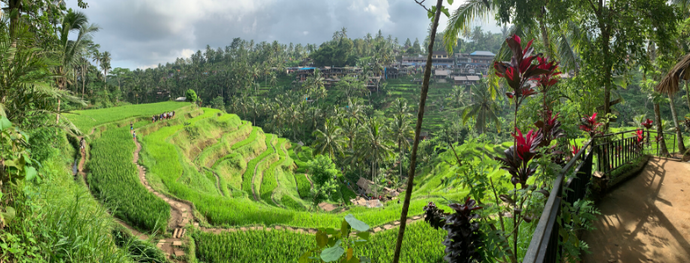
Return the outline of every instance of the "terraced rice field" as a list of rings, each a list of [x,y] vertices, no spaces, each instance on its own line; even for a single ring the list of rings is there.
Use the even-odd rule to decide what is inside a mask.
[[[448,116],[441,112],[437,102],[446,99],[452,88],[452,83],[435,83],[431,82],[426,103],[427,107],[425,113],[423,125],[422,127],[423,131],[432,132],[443,126],[444,121],[448,121]],[[419,96],[421,88],[421,84],[415,84],[411,82],[412,78],[408,77],[401,78],[388,80],[387,90],[391,101],[397,98],[405,98],[410,106],[419,104]]]
[[[308,162],[313,159],[312,148],[298,146],[283,138],[268,134],[231,114],[227,114],[211,109],[192,109],[178,118],[159,123],[139,122],[135,124],[142,148],[139,163],[146,168],[146,181],[156,192],[181,200],[189,201],[195,217],[203,227],[237,227],[254,225],[312,228],[337,226],[345,215],[350,214],[374,227],[382,226],[399,219],[401,205],[392,202],[379,209],[351,206],[344,212],[331,213],[316,211],[310,203],[310,191],[312,186],[306,173]],[[133,205],[122,205],[122,210],[114,215],[143,230],[164,229],[170,214],[170,208],[166,202],[146,191],[136,176],[136,169],[131,162],[133,145],[126,123],[122,129],[112,125],[104,127],[102,135],[93,144],[94,151],[92,161],[88,164],[100,174],[89,181],[104,201],[120,205],[129,202]],[[197,242],[201,252],[200,257],[214,263],[217,255],[207,254],[209,241],[218,238],[223,245],[227,240],[210,233],[204,233]],[[422,207],[430,201],[444,204],[440,198],[425,198],[420,191],[413,199],[410,208],[410,216],[423,213]],[[336,204],[349,202],[356,194],[342,183],[329,202]],[[119,161],[112,158],[120,158],[125,169],[120,176],[117,170],[106,172],[100,166],[115,164]],[[131,194],[113,195],[118,189],[127,189],[142,192],[136,194],[137,198],[131,198]],[[428,188],[438,193],[440,186],[431,178]],[[386,241],[382,237],[372,249],[382,249]],[[122,156],[99,150],[108,148],[122,152]],[[437,258],[435,253],[418,255],[422,259]],[[377,262],[385,262],[389,255],[376,255]],[[246,242],[261,244],[260,238],[254,236]],[[232,256],[220,261],[244,262]],[[292,258],[280,257],[274,258],[285,262],[291,262]],[[300,234],[299,240],[314,238]],[[247,255],[252,254],[253,247],[247,247]],[[340,174],[337,179],[341,182],[345,179]],[[271,242],[271,248],[280,242]],[[237,243],[226,246],[237,247]]]

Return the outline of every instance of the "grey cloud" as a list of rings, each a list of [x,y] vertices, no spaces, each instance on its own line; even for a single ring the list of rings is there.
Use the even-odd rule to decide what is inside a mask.
[[[385,0],[358,0],[359,7],[354,10],[348,8],[353,1],[302,0],[298,1],[277,0],[271,1],[252,1],[252,9],[206,10],[201,14],[184,13],[185,9],[173,6],[160,6],[161,1],[149,0],[88,0],[90,7],[81,11],[87,14],[91,22],[100,25],[102,29],[94,35],[94,40],[101,45],[101,49],[110,51],[113,57],[112,66],[133,68],[173,62],[185,49],[194,51],[205,48],[209,44],[212,48],[225,47],[236,37],[252,39],[256,42],[277,40],[282,43],[314,43],[319,44],[330,39],[334,31],[346,26],[350,37],[363,37],[368,33],[375,34],[380,28],[385,36],[390,35],[397,37],[402,45],[406,38],[424,40],[429,22],[424,11],[413,0],[388,0],[386,10],[379,9],[374,13],[362,11],[362,7]],[[76,0],[70,0],[67,6],[76,9]],[[166,8],[171,8],[183,13],[172,13]],[[227,1],[218,0],[219,4]]]

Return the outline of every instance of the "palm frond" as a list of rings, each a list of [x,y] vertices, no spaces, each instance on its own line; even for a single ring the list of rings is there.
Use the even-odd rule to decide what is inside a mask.
[[[462,31],[466,31],[470,30],[470,24],[475,18],[488,19],[493,12],[494,7],[492,2],[484,0],[469,0],[456,9],[449,19],[443,39],[447,50],[449,54],[452,54],[453,47],[457,44],[457,40],[458,34]]]

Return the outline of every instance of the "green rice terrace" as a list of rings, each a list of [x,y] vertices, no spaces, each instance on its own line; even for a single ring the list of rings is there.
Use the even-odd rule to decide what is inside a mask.
[[[86,181],[93,195],[107,207],[113,207],[113,214],[126,227],[132,229],[135,235],[143,237],[154,236],[154,242],[169,255],[180,257],[193,253],[196,257],[212,262],[228,260],[232,262],[266,262],[276,258],[290,262],[297,259],[309,247],[314,245],[311,237],[318,228],[338,227],[344,216],[350,214],[370,225],[375,237],[364,249],[364,255],[369,255],[376,262],[388,262],[391,255],[373,253],[383,248],[389,249],[397,234],[396,228],[402,204],[391,201],[378,208],[370,208],[350,203],[356,198],[356,182],[350,182],[338,173],[336,192],[316,208],[312,206],[310,198],[313,184],[306,169],[308,160],[313,159],[312,149],[268,133],[235,115],[208,108],[198,108],[187,103],[164,102],[101,110],[80,111],[67,115],[82,130],[93,130],[86,137],[88,144],[87,160],[84,168]],[[460,198],[468,193],[455,185],[444,184],[441,179],[452,173],[447,163],[442,163],[417,180],[418,186],[413,194],[409,212],[413,222],[421,219],[422,208],[431,201],[445,203],[442,198]],[[403,259],[439,259],[443,254],[443,246],[437,240],[443,236],[439,230],[433,230],[426,224],[411,224],[405,243],[425,249],[412,249],[403,253]],[[154,112],[162,112],[175,110],[175,118],[152,122],[148,116]],[[108,110],[119,115],[101,120],[99,116],[108,116]],[[503,174],[502,170],[496,169],[494,177]],[[414,234],[432,231],[435,235]],[[129,124],[137,136],[134,140]],[[228,250],[213,249],[220,246]],[[259,261],[249,260],[258,257]]]

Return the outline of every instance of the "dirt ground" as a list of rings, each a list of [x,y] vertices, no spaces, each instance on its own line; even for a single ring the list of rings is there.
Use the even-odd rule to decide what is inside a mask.
[[[584,262],[617,262],[626,263],[649,262],[690,262],[690,163],[684,163],[657,158],[652,158],[640,174],[624,183],[607,195],[598,207],[602,213],[595,225],[597,229],[585,234],[583,238],[588,244],[592,253],[584,256]]]

